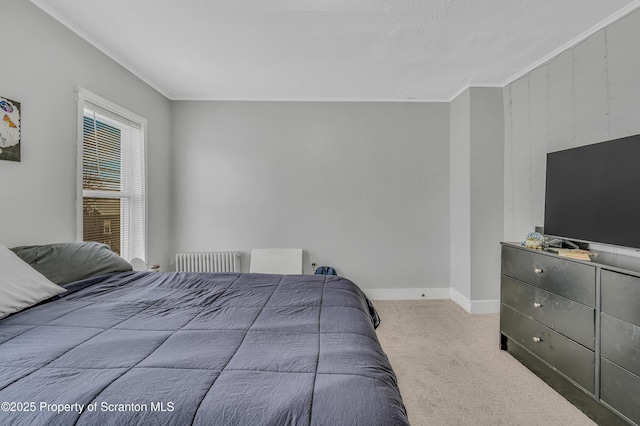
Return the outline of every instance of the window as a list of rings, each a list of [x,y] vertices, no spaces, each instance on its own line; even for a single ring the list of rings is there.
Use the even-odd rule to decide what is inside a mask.
[[[145,157],[144,153],[146,120],[131,113],[79,87],[78,94],[79,174],[78,239],[84,241],[94,241],[104,243],[126,260],[134,258],[146,259],[146,236]]]

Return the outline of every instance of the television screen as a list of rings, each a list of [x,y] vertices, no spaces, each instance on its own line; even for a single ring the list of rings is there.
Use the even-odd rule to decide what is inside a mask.
[[[613,140],[547,154],[544,230],[545,234],[566,239],[601,243],[626,247],[640,248],[640,135]]]

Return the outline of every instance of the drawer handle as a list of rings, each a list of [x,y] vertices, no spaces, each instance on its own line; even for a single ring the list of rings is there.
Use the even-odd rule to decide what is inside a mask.
[[[542,306],[542,304],[538,302],[534,302],[533,305],[533,307],[537,308],[541,308]]]
[[[542,341],[543,340],[539,337],[533,337],[533,342],[537,343]]]
[[[534,271],[536,274],[542,274],[543,272],[544,271],[540,268],[535,268]]]

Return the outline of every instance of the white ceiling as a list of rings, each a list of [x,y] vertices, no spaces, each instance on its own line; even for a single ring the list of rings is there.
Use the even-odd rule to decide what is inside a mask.
[[[165,95],[171,99],[232,100],[450,100],[467,86],[502,86],[602,27],[640,6],[640,0],[184,0],[31,0],[37,5]]]

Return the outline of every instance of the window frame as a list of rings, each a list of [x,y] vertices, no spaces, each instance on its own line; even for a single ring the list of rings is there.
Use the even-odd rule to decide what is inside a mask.
[[[88,104],[92,104],[123,120],[139,126],[142,132],[142,146],[143,168],[142,174],[143,186],[143,204],[144,214],[142,219],[144,224],[143,228],[143,246],[144,256],[148,257],[148,182],[147,139],[147,120],[136,114],[81,87],[77,87],[76,99],[77,103],[77,122],[76,149],[77,153],[76,170],[76,241],[84,242],[83,221],[83,198],[88,197],[113,198],[124,199],[132,196],[125,191],[113,192],[106,191],[84,190],[83,185],[83,149],[84,127],[85,108],[91,109]],[[129,261],[132,259],[124,259]]]

